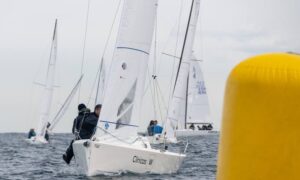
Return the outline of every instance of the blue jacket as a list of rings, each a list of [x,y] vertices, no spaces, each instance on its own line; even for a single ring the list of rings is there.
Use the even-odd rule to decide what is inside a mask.
[[[157,125],[156,125],[154,126],[153,127],[153,134],[161,134],[163,129],[161,126]]]

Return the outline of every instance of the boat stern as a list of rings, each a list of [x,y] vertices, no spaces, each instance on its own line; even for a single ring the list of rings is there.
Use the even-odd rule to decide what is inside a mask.
[[[83,172],[84,174],[88,175],[90,174],[89,170],[90,170],[89,166],[90,162],[91,147],[90,149],[89,146],[91,142],[90,140],[76,140],[75,142],[74,140],[73,147],[74,155],[76,163],[80,168]]]

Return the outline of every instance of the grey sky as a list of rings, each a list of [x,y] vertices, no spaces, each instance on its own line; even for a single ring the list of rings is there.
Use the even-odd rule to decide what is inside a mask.
[[[79,77],[84,35],[85,21],[88,0],[0,0],[0,74],[1,90],[0,97],[1,121],[0,132],[23,132],[37,125],[41,87],[33,85],[33,81],[43,81],[50,48],[50,43],[55,18],[58,18],[58,68],[57,82],[61,87],[56,90],[53,112],[57,109]],[[195,45],[194,50],[197,58],[204,60],[202,66],[206,80],[214,123],[219,127],[220,125],[225,81],[231,69],[240,61],[250,56],[266,52],[291,51],[300,52],[300,27],[299,23],[300,13],[300,0],[228,0],[224,1],[218,0],[202,0]],[[82,101],[87,102],[95,76],[116,8],[120,0],[91,0],[91,4],[87,38],[85,62],[84,70],[85,74],[82,90]],[[190,0],[159,0],[157,35],[158,50],[170,53],[174,52],[180,4],[183,3],[183,7],[179,45],[181,44],[183,31],[185,26]],[[158,54],[158,74],[165,101],[168,101],[168,86],[170,79],[173,59]],[[70,110],[55,131],[62,132],[70,132],[72,121],[76,113],[77,97],[73,103]],[[145,99],[144,112],[145,125],[148,119],[153,118],[153,111],[151,99],[148,94]],[[116,25],[106,55],[106,64],[110,61],[116,33]]]

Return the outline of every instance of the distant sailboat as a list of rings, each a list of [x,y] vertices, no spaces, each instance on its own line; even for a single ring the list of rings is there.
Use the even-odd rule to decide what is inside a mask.
[[[152,149],[147,139],[137,135],[138,126],[141,119],[141,101],[143,96],[145,79],[150,50],[153,34],[157,5],[157,0],[125,0],[115,49],[110,72],[109,77],[106,83],[105,96],[102,109],[98,123],[96,133],[92,139],[86,140],[78,140],[73,143],[73,147],[76,161],[88,176],[92,176],[105,173],[118,173],[122,172],[145,173],[174,173],[179,169],[185,156],[184,154],[173,153],[165,150],[158,150]]]
[[[210,115],[210,110],[206,87],[202,71],[200,66],[197,61],[190,61],[190,68],[188,82],[186,113],[185,122],[177,122],[182,124],[176,127],[185,127],[181,129],[177,128],[175,132],[176,137],[182,137],[193,136],[204,135],[210,132],[212,132],[213,128]]]
[[[176,142],[177,137],[194,136],[200,135],[207,132],[207,130],[212,130],[212,126],[209,120],[209,113],[208,98],[206,92],[206,88],[204,82],[203,76],[198,62],[194,60],[193,51],[193,47],[195,36],[197,23],[199,15],[200,5],[200,0],[193,0],[188,21],[185,37],[177,73],[175,83],[173,94],[170,105],[168,110],[168,114],[164,129],[163,134],[167,140],[172,142]],[[201,128],[197,128],[201,125]]]
[[[57,21],[56,19],[55,23],[52,41],[50,55],[47,72],[45,85],[42,86],[44,86],[44,90],[43,94],[40,114],[39,118],[39,122],[37,130],[36,135],[31,137],[25,140],[28,142],[34,144],[43,144],[48,143],[48,140],[44,137],[48,136],[48,132],[52,131],[66,111],[70,104],[72,99],[78,88],[82,78],[82,75],[74,87],[61,108],[56,115],[52,121],[50,118],[51,108],[53,97],[54,90],[55,86],[54,83],[56,66],[57,46]]]

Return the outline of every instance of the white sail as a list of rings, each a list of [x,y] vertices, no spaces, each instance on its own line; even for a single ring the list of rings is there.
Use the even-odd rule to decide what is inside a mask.
[[[119,137],[124,137],[125,138],[133,135],[137,135],[137,128],[140,120],[141,104],[141,100],[143,95],[145,78],[151,45],[154,28],[154,23],[156,15],[157,4],[157,0],[125,0],[121,18],[117,40],[108,81],[105,90],[105,96],[111,98],[105,98],[103,104],[103,108],[99,119],[98,126],[109,132],[114,132],[117,128]],[[98,129],[95,136],[100,136],[104,132]]]
[[[192,61],[190,65],[188,93],[187,118],[186,122],[190,124],[193,123],[195,124],[200,123],[210,123],[210,112],[208,96],[207,95],[205,83],[202,71],[198,62],[196,61]]]
[[[43,94],[43,98],[42,101],[38,127],[37,132],[37,136],[42,137],[44,137],[49,119],[50,113],[53,97],[54,85],[55,73],[56,65],[57,45],[57,21],[56,19],[55,24],[54,31],[52,41],[51,49],[48,67],[47,73],[45,86]]]
[[[186,122],[185,124],[187,112],[186,105],[187,94],[188,78],[190,66],[190,61],[192,58],[192,50],[194,42],[197,23],[199,14],[200,6],[200,0],[193,0],[192,2],[190,14],[188,23],[184,42],[181,55],[181,64],[180,62],[174,88],[173,95],[169,106],[167,120],[165,124],[164,131],[168,139],[174,139],[174,129],[185,129]]]
[[[52,121],[50,121],[50,125],[51,124],[49,128],[48,129],[49,131],[53,131],[53,130],[56,126],[57,124],[61,119],[63,117],[69,106],[72,101],[73,98],[79,88],[83,75],[79,78],[79,79],[69,95],[68,96],[63,104],[57,113]]]
[[[105,173],[116,173],[129,172],[141,174],[141,173],[168,174],[177,172],[181,165],[185,156],[184,154],[152,149],[147,138],[138,136],[137,133],[137,126],[140,120],[141,105],[141,101],[144,91],[144,85],[148,59],[152,38],[156,13],[156,4],[157,0],[125,0],[116,46],[108,81],[106,85],[103,107],[98,123],[98,129],[95,136],[90,140],[87,139],[74,141],[73,148],[76,161],[88,176],[93,176]]]
[[[106,74],[105,68],[103,60],[104,62],[103,58],[100,65],[100,71],[98,79],[97,90],[96,92],[95,105],[100,104],[102,104],[104,99],[105,82],[105,72]]]

